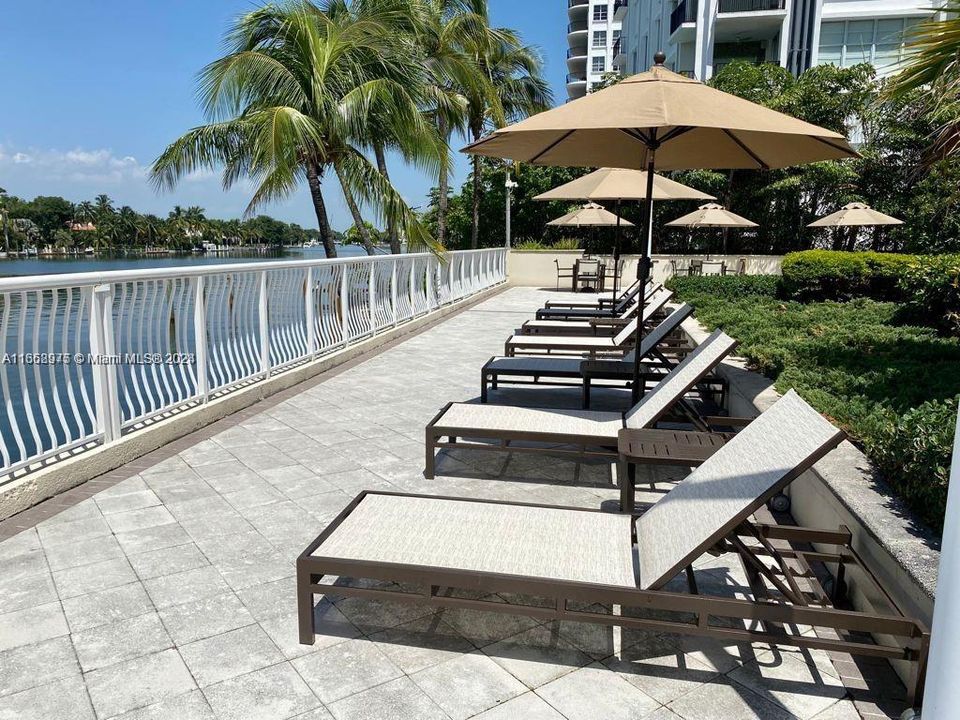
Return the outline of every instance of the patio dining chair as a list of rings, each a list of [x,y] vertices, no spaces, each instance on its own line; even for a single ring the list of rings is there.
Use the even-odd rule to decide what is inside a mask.
[[[560,290],[560,279],[573,279],[574,266],[562,267],[560,264],[559,259],[553,259],[556,266],[556,290]]]

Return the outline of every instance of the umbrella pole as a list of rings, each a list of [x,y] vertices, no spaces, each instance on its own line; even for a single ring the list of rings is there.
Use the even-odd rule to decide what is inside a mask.
[[[617,215],[615,234],[613,259],[614,263],[613,294],[614,301],[618,296],[618,286],[620,251],[621,230],[620,205],[620,199],[616,199],[616,217]],[[612,313],[615,314],[615,303],[612,307]]]
[[[640,283],[639,300],[640,306],[638,310],[635,344],[632,392],[632,405],[636,405],[640,400],[643,394],[643,389],[641,385],[641,346],[644,330],[644,300],[646,292],[646,285],[651,273],[651,263],[646,244],[641,240],[641,256],[638,266],[637,276]],[[642,218],[649,234],[652,230],[653,212],[653,188],[655,164],[656,135],[654,130],[652,134],[651,142],[648,147],[647,184]]]

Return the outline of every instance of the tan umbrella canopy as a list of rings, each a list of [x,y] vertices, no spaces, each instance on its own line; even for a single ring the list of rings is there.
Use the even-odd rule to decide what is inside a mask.
[[[646,196],[647,175],[646,171],[618,168],[602,168],[536,196],[532,199],[541,201],[574,199],[595,200],[644,200]],[[713,196],[682,184],[655,173],[653,181],[653,201],[690,199],[699,200],[714,200]]]
[[[584,227],[621,226],[632,227],[633,224],[615,214],[608,211],[598,204],[588,203],[574,211],[548,222],[547,225],[554,226]]]
[[[648,170],[644,207],[645,226],[652,221],[654,171],[685,169],[770,169],[817,161],[857,157],[843,135],[799,120],[713,88],[663,68],[664,54],[658,51],[653,68],[611,86],[496,131],[465,148],[464,152],[542,165],[567,166],[609,166]],[[643,284],[650,276],[650,260],[644,246],[637,275]],[[633,403],[640,401],[640,353],[635,353]],[[638,327],[636,341],[638,348],[642,339],[642,327]]]
[[[753,227],[759,227],[756,223],[733,213],[727,210],[721,205],[713,203],[708,203],[701,206],[695,211],[665,224],[669,227],[704,227],[725,228],[738,227],[742,228]]]
[[[855,202],[846,205],[840,210],[810,223],[807,227],[867,226],[892,225],[902,225],[903,221],[875,210],[863,203]]]
[[[624,200],[646,200],[647,172],[632,169],[614,168],[602,168],[534,197],[534,200],[548,201],[555,200],[575,199],[616,201],[618,215],[620,202]],[[699,200],[714,200],[713,196],[654,173],[653,184],[653,200],[657,201],[690,199]],[[614,259],[615,267],[619,268],[619,231],[614,246]],[[652,224],[648,227],[647,248],[648,255],[652,252]],[[617,290],[618,274],[614,275],[614,295]]]

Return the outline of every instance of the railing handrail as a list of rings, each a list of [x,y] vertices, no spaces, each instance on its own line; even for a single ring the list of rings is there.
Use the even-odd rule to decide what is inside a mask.
[[[70,452],[117,441],[126,433],[138,432],[158,418],[193,407],[418,318],[506,280],[507,251],[503,247],[448,252],[443,258],[425,253],[175,267],[26,276],[0,280],[0,349],[5,354],[0,369],[0,488],[20,470]]]
[[[302,260],[243,262],[208,265],[192,265],[123,270],[100,271],[77,273],[58,273],[0,278],[0,293],[28,290],[38,290],[68,287],[86,287],[117,282],[168,279],[182,277],[208,276],[228,273],[315,267],[326,267],[352,263],[364,263],[396,257],[403,258],[424,258],[435,257],[430,252],[397,254],[397,256],[385,254]],[[481,249],[449,251],[440,257],[442,263],[446,256],[498,251],[503,248],[479,248]]]
[[[724,13],[751,12],[785,10],[785,0],[718,0],[717,13]]]

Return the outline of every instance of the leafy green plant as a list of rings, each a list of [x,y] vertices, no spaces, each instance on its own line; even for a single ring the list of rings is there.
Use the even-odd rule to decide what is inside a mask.
[[[943,255],[941,256],[920,256],[906,271],[900,281],[900,286],[908,301],[908,311],[911,316],[936,326],[945,331],[960,336],[960,255]]]
[[[514,244],[513,248],[517,250],[544,250],[549,248],[540,240],[537,240],[527,239]]]
[[[772,378],[781,393],[792,388],[844,430],[861,446],[887,481],[920,518],[939,530],[943,520],[951,444],[960,387],[960,339],[942,336],[932,327],[904,324],[904,305],[862,298],[847,302],[801,303],[758,293],[737,295],[730,278],[685,278],[669,281],[680,299],[695,305],[697,318],[710,329],[719,327],[740,341],[738,352],[757,370]],[[712,287],[698,282],[710,280]]]
[[[574,238],[563,238],[556,241],[552,244],[552,248],[556,250],[578,250],[580,242]]]
[[[780,277],[773,275],[733,275],[731,276],[676,276],[669,279],[666,283],[667,287],[686,298],[707,294],[714,297],[734,299],[746,296],[760,296],[775,297],[779,293]]]
[[[916,256],[888,253],[809,250],[786,255],[782,263],[782,289],[785,297],[801,301],[846,300],[858,297],[867,297],[884,301],[895,301],[903,298],[898,281],[916,260]]]

